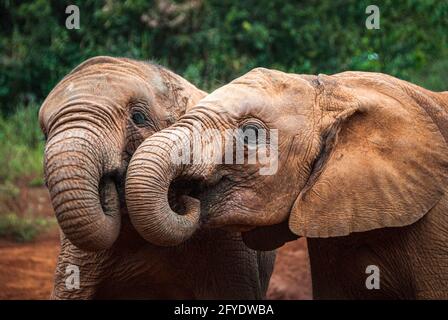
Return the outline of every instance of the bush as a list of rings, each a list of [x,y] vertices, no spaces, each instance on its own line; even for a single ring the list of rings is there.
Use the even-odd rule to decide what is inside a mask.
[[[0,1],[1,22],[0,38],[0,106],[3,113],[11,113],[17,103],[41,102],[58,81],[74,67],[86,59],[96,55],[125,56],[138,59],[153,59],[173,69],[204,89],[214,88],[244,73],[253,67],[261,66],[299,73],[334,73],[346,70],[380,71],[425,85],[432,89],[447,90],[443,72],[432,73],[431,78],[418,78],[435,63],[446,64],[448,59],[448,2],[435,0],[377,1],[381,14],[381,30],[366,30],[365,25],[365,10],[371,1],[323,1],[307,0],[299,2],[292,0],[153,0],[106,1],[86,0],[77,3],[80,10],[80,30],[65,29],[66,8],[73,1],[47,0]]]
[[[12,239],[19,242],[26,242],[31,241],[36,238],[37,235],[43,232],[56,223],[55,218],[29,217],[20,217],[15,214],[11,213],[10,214],[0,215],[0,237],[5,238]]]
[[[38,122],[38,105],[31,105],[26,107],[19,107],[11,116],[0,116],[0,185],[8,182],[15,181],[22,177],[33,181],[35,186],[39,181],[42,182],[43,170],[43,158],[44,140]]]

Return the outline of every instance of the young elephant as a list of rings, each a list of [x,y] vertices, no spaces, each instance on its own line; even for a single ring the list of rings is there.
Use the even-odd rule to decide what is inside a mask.
[[[129,212],[134,225],[148,241],[170,243],[187,237],[200,225],[245,230],[244,239],[249,246],[260,248],[273,248],[299,236],[307,236],[311,263],[314,298],[448,298],[448,156],[448,92],[436,93],[387,75],[361,72],[346,72],[330,76],[295,75],[264,69],[256,69],[212,93],[187,112],[175,125],[156,134],[143,142],[136,152],[127,172],[126,190]],[[172,153],[179,145],[176,137],[200,125],[207,130],[213,129],[223,134],[230,129],[240,128],[236,138],[245,142],[245,152],[258,148],[260,155],[268,151],[273,155],[278,147],[278,156],[271,161],[272,174],[261,174],[262,163],[230,165],[206,162],[178,163]],[[167,187],[173,179],[194,182],[196,191],[183,197],[189,202],[181,216],[171,210],[166,200]],[[222,147],[221,154],[228,155],[226,143],[203,141],[204,147],[192,151],[192,159],[213,159],[217,146]],[[262,132],[278,128],[278,143],[270,136],[255,143],[246,137],[246,131],[255,131],[261,138]],[[136,198],[134,188],[144,197]],[[139,186],[143,174],[146,184]]]
[[[56,86],[42,105],[39,116],[41,127],[46,136],[45,163],[46,182],[50,192],[51,199],[61,231],[61,249],[58,260],[52,299],[129,298],[245,298],[252,299],[264,297],[273,265],[274,253],[258,253],[246,247],[237,233],[203,231],[180,246],[171,248],[157,247],[143,240],[130,224],[124,199],[124,178],[128,164],[134,151],[145,138],[170,125],[206,94],[181,77],[157,65],[121,58],[97,57],[88,60],[77,67]],[[78,274],[80,282],[78,286],[75,278]]]

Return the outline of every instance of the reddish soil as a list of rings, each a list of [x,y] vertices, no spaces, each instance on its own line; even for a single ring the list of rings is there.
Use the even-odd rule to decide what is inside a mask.
[[[53,274],[59,249],[59,237],[57,227],[54,228],[39,236],[33,242],[19,243],[10,240],[0,239],[0,299],[48,299],[52,288]],[[53,212],[50,201],[47,189],[43,187],[39,187],[31,188],[26,186],[26,183],[19,183],[20,192],[17,196],[8,198],[2,197],[0,203],[0,214],[14,212],[21,216],[48,217],[53,216]]]
[[[268,299],[298,300],[308,299],[306,300],[312,299],[312,295],[311,278],[306,240],[305,238],[301,238],[295,241],[289,242],[278,250],[273,276],[272,274],[267,295]]]
[[[47,235],[38,239],[34,242],[20,244],[8,241],[0,241],[0,299],[48,299],[52,288],[53,274],[55,267],[57,255],[59,251],[59,238],[56,232],[55,234]]]
[[[50,295],[57,255],[59,251],[59,240],[57,227],[33,241],[26,243],[18,243],[7,240],[0,240],[0,299],[47,299]],[[271,278],[268,294],[268,299],[312,299],[311,282],[306,244],[305,238],[284,245],[278,252],[274,272]],[[46,190],[42,188],[21,188],[21,192],[14,207],[27,214],[31,212],[35,215],[44,216],[53,215]]]

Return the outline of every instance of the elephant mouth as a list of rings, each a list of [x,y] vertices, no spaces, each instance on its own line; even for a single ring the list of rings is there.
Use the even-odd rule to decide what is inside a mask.
[[[112,173],[111,174],[107,174],[102,177],[99,184],[99,193],[100,203],[102,208],[105,215],[111,216],[119,212],[122,214],[127,214],[127,210],[125,200],[125,187],[123,182],[124,180],[119,173]]]
[[[207,189],[207,184],[203,181],[205,180],[195,179],[177,178],[171,182],[168,192],[168,202],[172,210],[178,214],[183,215],[187,213],[187,209],[185,203],[186,198],[193,198],[200,201],[202,209],[202,203],[204,202]],[[202,218],[203,212],[201,209],[201,216]]]
[[[200,202],[200,222],[202,227],[207,228],[216,228],[214,221],[217,218],[225,218],[227,212],[222,212],[223,195],[226,193],[227,187],[230,181],[225,175],[221,177],[214,177],[214,179],[196,179],[180,177],[175,179],[170,185],[168,193],[168,202],[172,210],[178,214],[183,215],[187,213],[185,202],[188,198],[194,198]],[[227,225],[223,227],[220,225],[221,228],[229,231],[247,231],[254,228],[253,226],[239,225]]]

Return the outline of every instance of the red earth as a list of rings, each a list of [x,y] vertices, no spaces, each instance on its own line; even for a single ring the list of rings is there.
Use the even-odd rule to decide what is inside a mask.
[[[25,243],[18,243],[7,240],[0,240],[0,299],[47,299],[51,292],[54,270],[59,249],[59,242],[58,229],[54,228],[31,242]],[[312,299],[311,282],[306,242],[303,238],[287,244],[278,250],[274,272],[271,278],[267,295],[268,299]],[[17,203],[15,212],[28,212],[32,211],[41,216],[48,216],[53,214],[45,188],[22,188]]]

